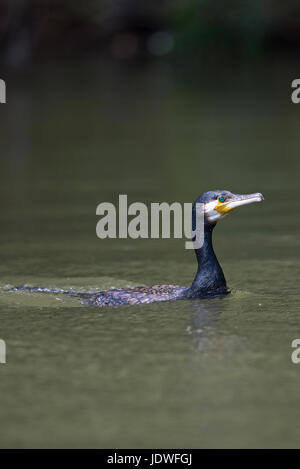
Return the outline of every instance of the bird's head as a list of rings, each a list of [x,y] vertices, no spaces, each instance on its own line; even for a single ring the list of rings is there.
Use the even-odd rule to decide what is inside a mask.
[[[202,203],[203,205],[205,224],[210,224],[214,225],[218,221],[226,216],[230,212],[240,206],[256,202],[260,202],[264,200],[264,196],[260,193],[244,194],[234,194],[229,191],[225,190],[215,190],[213,191],[205,192],[197,199],[196,203]]]

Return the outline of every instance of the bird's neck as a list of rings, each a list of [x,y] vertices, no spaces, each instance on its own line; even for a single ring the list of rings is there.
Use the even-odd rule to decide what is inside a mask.
[[[204,227],[204,241],[202,247],[195,250],[198,266],[197,272],[194,280],[190,288],[191,292],[193,296],[202,296],[206,294],[223,294],[228,292],[226,285],[226,281],[221,267],[214,252],[212,241],[212,234],[214,225],[210,225]]]

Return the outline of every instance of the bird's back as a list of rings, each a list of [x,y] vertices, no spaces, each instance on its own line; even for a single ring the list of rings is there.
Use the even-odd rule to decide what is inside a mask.
[[[175,300],[184,297],[184,293],[187,291],[187,287],[183,287],[175,285],[156,285],[149,288],[147,287],[139,287],[124,289],[113,289],[97,293],[89,299],[89,303],[98,306],[106,306],[129,305],[150,303],[154,302]]]

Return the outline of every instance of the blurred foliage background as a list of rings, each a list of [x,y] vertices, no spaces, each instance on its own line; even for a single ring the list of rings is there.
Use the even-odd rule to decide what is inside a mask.
[[[214,0],[86,0],[85,2],[69,0],[0,0],[0,57],[1,64],[15,67],[54,56],[67,57],[92,54],[119,59],[148,59],[157,56],[168,56],[178,60],[198,61],[201,57],[211,62],[223,58],[240,59],[252,57],[258,58],[275,53],[296,54],[300,45],[300,2],[296,0]]]

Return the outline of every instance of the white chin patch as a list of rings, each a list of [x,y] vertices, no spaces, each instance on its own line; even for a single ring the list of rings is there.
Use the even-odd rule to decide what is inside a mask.
[[[212,201],[205,204],[204,211],[206,217],[208,221],[213,222],[218,220],[223,216],[215,210],[215,206],[216,207],[218,203],[216,199],[215,201]]]

